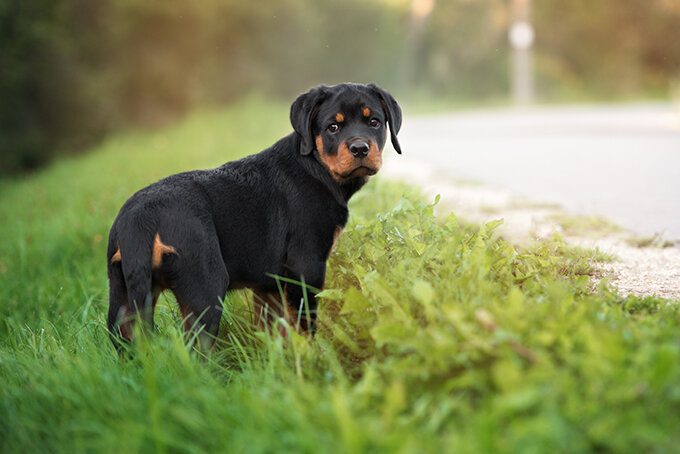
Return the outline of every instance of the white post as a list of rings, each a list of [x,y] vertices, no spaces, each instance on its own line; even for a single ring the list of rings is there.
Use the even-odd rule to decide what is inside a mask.
[[[516,104],[521,105],[533,104],[535,97],[533,67],[532,50],[534,39],[534,31],[530,21],[530,4],[531,0],[512,0],[512,23],[509,30],[508,36],[512,48],[511,65],[511,77],[512,95]]]

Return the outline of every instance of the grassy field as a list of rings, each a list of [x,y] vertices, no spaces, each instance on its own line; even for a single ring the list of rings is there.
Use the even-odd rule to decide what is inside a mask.
[[[110,140],[87,155],[62,162],[25,180],[0,182],[0,452],[246,452],[250,453],[593,452],[680,452],[680,305],[657,299],[623,298],[602,285],[593,290],[588,276],[592,269],[580,251],[570,249],[556,239],[521,250],[492,234],[496,223],[470,227],[452,216],[434,218],[432,204],[407,187],[373,180],[351,203],[352,217],[330,260],[320,317],[320,331],[313,340],[294,335],[289,343],[252,330],[248,291],[228,296],[218,347],[205,359],[184,347],[178,312],[170,297],[161,301],[157,310],[157,331],[151,340],[138,342],[133,359],[118,359],[108,339],[104,323],[107,301],[105,246],[108,229],[120,205],[137,189],[168,174],[192,168],[209,167],[263,149],[289,130],[286,108],[251,100],[229,109],[198,114],[164,132],[127,134]]]

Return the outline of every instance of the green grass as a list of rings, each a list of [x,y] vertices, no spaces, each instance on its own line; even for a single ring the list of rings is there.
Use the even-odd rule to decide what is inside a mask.
[[[164,132],[132,134],[112,139],[85,157],[63,162],[25,180],[0,184],[0,452],[368,452],[511,452],[677,452],[680,447],[680,312],[678,304],[657,299],[622,298],[604,286],[589,293],[588,275],[593,271],[583,252],[567,247],[558,238],[521,250],[492,233],[497,223],[463,228],[454,215],[438,218],[411,188],[374,180],[352,200],[352,217],[330,260],[317,337],[311,340],[293,334],[290,343],[252,330],[247,291],[228,296],[219,345],[206,359],[185,348],[177,309],[169,298],[161,301],[157,310],[158,329],[151,339],[139,341],[133,359],[118,359],[109,343],[104,322],[107,288],[104,245],[107,231],[120,205],[133,191],[171,172],[209,166],[264,148],[289,130],[286,108],[252,100],[227,110],[202,113]]]

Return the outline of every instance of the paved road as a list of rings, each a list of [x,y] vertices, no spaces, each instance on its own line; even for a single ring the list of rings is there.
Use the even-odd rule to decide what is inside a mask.
[[[670,104],[636,104],[632,105],[554,107],[484,111],[406,118],[399,140],[405,152],[446,172],[456,178],[472,179],[528,197],[535,201],[557,203],[573,213],[603,216],[641,235],[661,233],[668,239],[680,239],[680,112]]]

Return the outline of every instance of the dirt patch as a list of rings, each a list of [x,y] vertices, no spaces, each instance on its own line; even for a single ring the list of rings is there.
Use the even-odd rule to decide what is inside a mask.
[[[470,182],[456,180],[423,163],[402,157],[398,159],[388,159],[381,173],[384,177],[419,185],[425,194],[431,198],[440,193],[442,200],[439,209],[452,210],[462,218],[476,222],[486,222],[501,218],[505,221],[499,231],[502,235],[517,243],[548,238],[558,232],[567,243],[593,249],[597,248],[604,253],[615,257],[614,261],[594,263],[596,267],[602,270],[602,274],[622,295],[655,296],[680,301],[680,242],[667,240],[650,242],[648,247],[637,247],[645,241],[631,241],[633,234],[601,218],[581,217],[566,212],[556,205],[539,204],[505,191]]]

